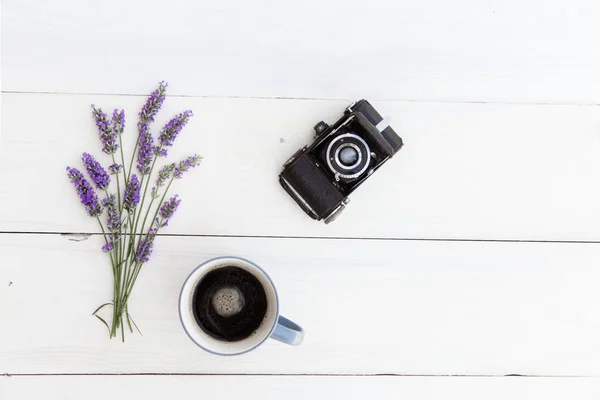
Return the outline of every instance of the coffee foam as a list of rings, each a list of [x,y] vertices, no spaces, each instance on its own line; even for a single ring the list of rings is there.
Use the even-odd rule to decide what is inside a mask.
[[[212,304],[217,314],[223,317],[230,317],[240,312],[245,305],[245,300],[243,295],[235,286],[227,286],[219,289],[212,295]]]

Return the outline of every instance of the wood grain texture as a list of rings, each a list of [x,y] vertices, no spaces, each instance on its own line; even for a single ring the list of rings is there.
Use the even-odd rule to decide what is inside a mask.
[[[111,298],[111,272],[98,235],[78,243],[68,236],[2,234],[0,244],[0,373],[16,374],[149,372],[154,373],[228,373],[492,375],[518,374],[535,375],[599,376],[600,372],[600,301],[598,297],[600,245],[590,244],[407,242],[370,240],[159,237],[153,258],[141,274],[129,308],[145,336],[131,335],[125,344],[107,338],[106,328],[89,314]],[[232,358],[213,356],[195,347],[182,330],[176,313],[180,287],[189,273],[204,260],[221,255],[237,255],[253,260],[269,272],[279,291],[282,314],[301,324],[307,331],[304,345],[290,347],[271,340],[250,354]]]
[[[225,2],[107,0],[103,2],[8,0],[2,1],[0,195],[0,305],[0,400],[142,398],[238,398],[241,392],[251,399],[363,398],[558,399],[600,399],[599,243],[482,242],[478,240],[600,241],[600,109],[600,45],[600,2],[593,0],[447,1],[333,0]],[[64,174],[65,165],[80,166],[79,154],[90,150],[104,162],[88,106],[125,107],[131,129],[146,95],[161,78],[170,82],[170,95],[153,133],[175,112],[190,108],[197,113],[171,153],[175,159],[198,151],[207,161],[174,188],[184,201],[167,233],[229,237],[159,237],[154,257],[141,274],[130,308],[145,336],[131,335],[126,344],[108,340],[102,325],[89,314],[110,297],[111,272],[98,235],[58,235],[51,232],[99,232],[93,220],[86,218]],[[296,348],[270,341],[253,353],[235,358],[218,358],[196,348],[181,329],[176,310],[180,286],[194,267],[206,259],[228,254],[250,258],[268,271],[278,287],[283,314],[301,324],[307,331],[305,344]],[[330,227],[308,219],[278,185],[276,178],[285,159],[312,139],[312,127],[318,120],[334,121],[349,101],[365,97],[392,120],[407,146],[355,194],[345,213]],[[360,376],[280,376],[212,375],[232,374],[327,374],[474,375],[470,377]],[[12,374],[62,374],[175,373],[211,375],[107,376],[8,376]],[[471,239],[468,243],[394,239]],[[126,150],[133,148],[134,129],[127,130]],[[537,375],[525,378],[498,376],[509,374]]]
[[[350,197],[352,201],[339,219],[329,226],[309,219],[282,189],[276,179],[284,162],[298,149],[313,140],[312,127],[317,120],[335,121],[349,102],[343,101],[187,98],[169,96],[154,128],[154,134],[176,112],[190,108],[197,113],[171,150],[171,159],[178,159],[197,151],[206,158],[203,165],[175,184],[173,193],[179,193],[184,201],[167,232],[186,234],[296,236],[547,240],[600,240],[600,186],[595,184],[600,166],[600,111],[597,107],[423,103],[403,102],[374,102],[378,109],[394,118],[393,125],[406,142],[405,147]],[[108,166],[109,158],[100,152],[101,145],[88,108],[91,102],[109,109],[123,106],[129,115],[125,148],[127,153],[133,149],[135,117],[145,98],[130,96],[3,94],[2,145],[0,149],[0,230],[30,232],[99,232],[96,222],[86,216],[65,174],[65,165],[81,167],[80,154],[89,150]]]
[[[419,100],[566,103],[600,103],[600,49],[598,45],[600,5],[596,0],[550,1],[523,0],[499,1],[462,0],[451,2],[432,0],[414,2],[379,0],[366,3],[358,0],[310,1],[241,0],[225,2],[174,0],[167,3],[147,0],[142,8],[136,0],[111,0],[98,4],[71,0],[46,3],[37,1],[5,0],[2,5],[2,70],[4,90],[85,93],[145,93],[149,82],[164,79],[172,81],[174,94],[213,96],[243,96],[345,98],[367,97],[380,100]]]
[[[284,398],[292,400],[301,400],[312,397],[321,399],[330,398],[359,399],[369,398],[386,399],[410,398],[415,400],[440,398],[474,400],[483,398],[491,400],[527,400],[534,399],[557,400],[596,400],[600,394],[600,381],[596,378],[563,378],[559,379],[506,377],[501,378],[419,377],[337,377],[325,376],[319,377],[277,376],[85,376],[17,377],[0,377],[3,400],[27,400],[36,398],[70,400],[103,400],[109,398],[135,398],[154,399],[199,397],[213,399],[234,399],[242,397],[248,399],[274,400]]]

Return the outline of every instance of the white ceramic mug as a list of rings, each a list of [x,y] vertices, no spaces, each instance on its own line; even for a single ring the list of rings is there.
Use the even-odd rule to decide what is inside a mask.
[[[182,288],[179,301],[179,309],[180,319],[184,329],[192,341],[205,350],[214,354],[223,355],[236,355],[248,352],[256,348],[266,341],[269,337],[290,345],[297,345],[301,343],[305,334],[301,327],[284,317],[279,315],[279,302],[277,292],[271,278],[259,267],[250,261],[237,257],[229,257],[221,257],[209,260],[197,267],[186,280]],[[249,272],[258,279],[265,291],[267,299],[267,311],[259,328],[251,336],[239,341],[229,342],[216,339],[205,332],[198,324],[194,315],[193,305],[195,289],[206,274],[216,269],[232,266],[239,267]]]

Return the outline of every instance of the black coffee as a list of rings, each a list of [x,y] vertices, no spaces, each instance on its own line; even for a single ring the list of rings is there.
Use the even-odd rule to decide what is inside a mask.
[[[250,336],[261,325],[267,310],[267,298],[264,288],[257,278],[242,268],[231,266],[216,269],[206,274],[196,287],[193,297],[193,308],[196,321],[203,331],[216,339],[230,342],[242,340]]]

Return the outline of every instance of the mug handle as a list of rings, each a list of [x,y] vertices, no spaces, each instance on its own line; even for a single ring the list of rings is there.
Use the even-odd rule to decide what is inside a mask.
[[[304,330],[300,326],[288,319],[280,315],[278,318],[278,322],[272,334],[271,333],[271,338],[290,345],[299,345],[303,341],[304,335]]]

